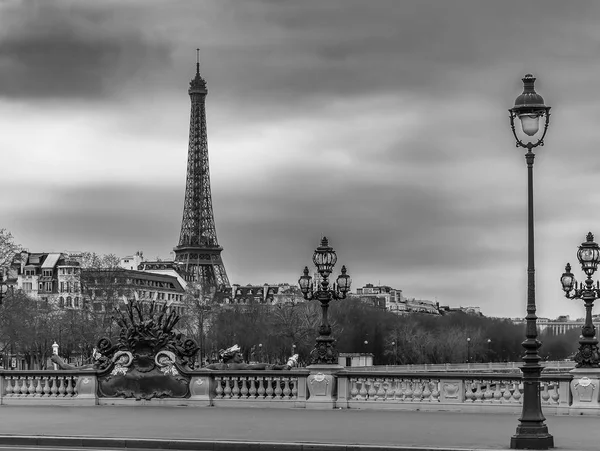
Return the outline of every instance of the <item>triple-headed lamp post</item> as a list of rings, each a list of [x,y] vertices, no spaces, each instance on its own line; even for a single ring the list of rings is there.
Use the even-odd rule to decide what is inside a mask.
[[[589,232],[586,238],[586,242],[582,243],[577,253],[577,256],[583,270],[587,276],[585,283],[577,282],[571,272],[571,267],[568,262],[565,268],[565,272],[561,277],[561,283],[566,297],[570,299],[581,299],[585,302],[586,316],[585,321],[582,331],[582,335],[579,342],[579,349],[575,357],[576,367],[581,368],[598,368],[600,361],[600,354],[598,346],[598,341],[596,337],[596,330],[592,320],[592,310],[594,301],[600,297],[600,282],[595,281],[591,278],[596,271],[600,260],[600,249],[597,243],[595,243],[593,234]]]
[[[335,340],[331,335],[331,327],[328,321],[328,306],[330,301],[345,299],[350,288],[351,280],[344,265],[342,266],[341,273],[331,288],[329,286],[329,277],[337,261],[337,256],[333,248],[329,246],[327,238],[323,237],[320,245],[313,254],[313,262],[317,268],[320,277],[315,290],[308,267],[304,268],[303,274],[298,281],[303,296],[307,300],[317,299],[321,303],[322,311],[322,321],[318,330],[320,335],[316,338],[316,344],[310,355],[310,364],[338,364],[338,354],[334,344]]]
[[[516,141],[516,146],[528,149],[525,155],[528,171],[528,249],[526,338],[522,345],[525,350],[522,368],[524,389],[522,414],[515,434],[511,439],[510,448],[515,449],[548,449],[554,447],[553,436],[549,434],[541,408],[540,381],[542,369],[540,362],[539,350],[541,343],[538,339],[535,294],[534,243],[533,186],[533,165],[535,156],[533,149],[544,144],[544,139],[549,123],[550,107],[545,105],[542,97],[534,89],[535,78],[531,74],[527,74],[522,80],[524,85],[523,93],[518,96],[513,107],[509,111],[511,128]],[[534,137],[540,133],[540,118],[544,118],[545,122],[540,137],[534,142],[523,142],[515,129],[515,118],[520,120],[522,133],[530,137]]]

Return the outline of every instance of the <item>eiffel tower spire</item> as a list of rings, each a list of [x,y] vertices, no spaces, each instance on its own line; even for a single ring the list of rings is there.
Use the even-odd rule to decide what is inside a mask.
[[[175,261],[183,271],[184,278],[189,281],[199,282],[204,291],[212,289],[230,286],[221,255],[223,248],[218,244],[214,220],[211,195],[207,138],[205,101],[208,92],[205,81],[200,74],[199,50],[197,50],[196,74],[190,83],[189,92],[191,104],[187,174],[183,214],[179,244],[174,248],[175,256]]]

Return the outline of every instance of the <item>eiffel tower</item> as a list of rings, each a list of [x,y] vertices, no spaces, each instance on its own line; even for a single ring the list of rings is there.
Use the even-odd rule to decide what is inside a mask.
[[[205,104],[207,93],[206,81],[201,77],[199,67],[199,50],[197,50],[196,74],[190,83],[189,92],[191,103],[187,174],[183,215],[179,244],[174,248],[175,260],[185,280],[199,283],[204,292],[216,289],[222,289],[230,286],[221,255],[223,248],[218,244],[213,213],[210,183]]]

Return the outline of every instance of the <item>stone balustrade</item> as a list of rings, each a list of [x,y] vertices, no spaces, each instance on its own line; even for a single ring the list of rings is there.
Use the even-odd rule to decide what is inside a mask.
[[[122,400],[98,397],[96,372],[91,371],[0,371],[0,402],[5,405],[76,405],[121,404],[135,405],[150,404],[212,406],[222,407],[313,408],[308,386],[311,378],[322,373],[307,368],[288,371],[231,371],[201,370],[190,373],[190,398],[156,399],[149,401]],[[506,373],[387,371],[346,368],[334,372],[334,399],[330,407],[358,409],[420,410],[521,413],[524,387],[519,373]],[[568,373],[542,374],[540,397],[545,414],[568,414],[577,407],[577,412],[600,416],[600,407],[596,398],[597,380]]]
[[[196,381],[201,381],[208,388],[202,392],[206,401],[215,406],[264,406],[269,405],[283,407],[304,407],[307,398],[306,385],[306,379],[309,374],[309,370],[275,371],[255,370],[245,371],[204,371],[194,373]]]
[[[512,375],[491,373],[475,373],[391,372],[386,373],[376,372],[367,375],[364,370],[356,371],[347,370],[338,374],[338,392],[337,407],[365,409],[428,410],[457,410],[471,412],[520,412],[522,403],[523,391],[521,376],[517,374]],[[545,412],[553,414],[567,414],[570,402],[569,385],[572,378],[569,374],[559,375],[543,375],[541,382],[541,400]]]
[[[25,405],[29,404],[52,405],[59,405],[96,404],[95,399],[96,376],[89,372],[67,371],[4,371],[0,384],[2,405]]]

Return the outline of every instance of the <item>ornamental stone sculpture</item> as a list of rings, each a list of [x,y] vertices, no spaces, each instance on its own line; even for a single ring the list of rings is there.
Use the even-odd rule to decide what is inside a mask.
[[[285,365],[269,364],[264,363],[250,364],[244,363],[240,347],[236,344],[231,347],[220,351],[223,362],[211,364],[204,367],[205,369],[214,370],[288,370],[297,365],[298,359],[298,354],[295,354],[289,358]]]

